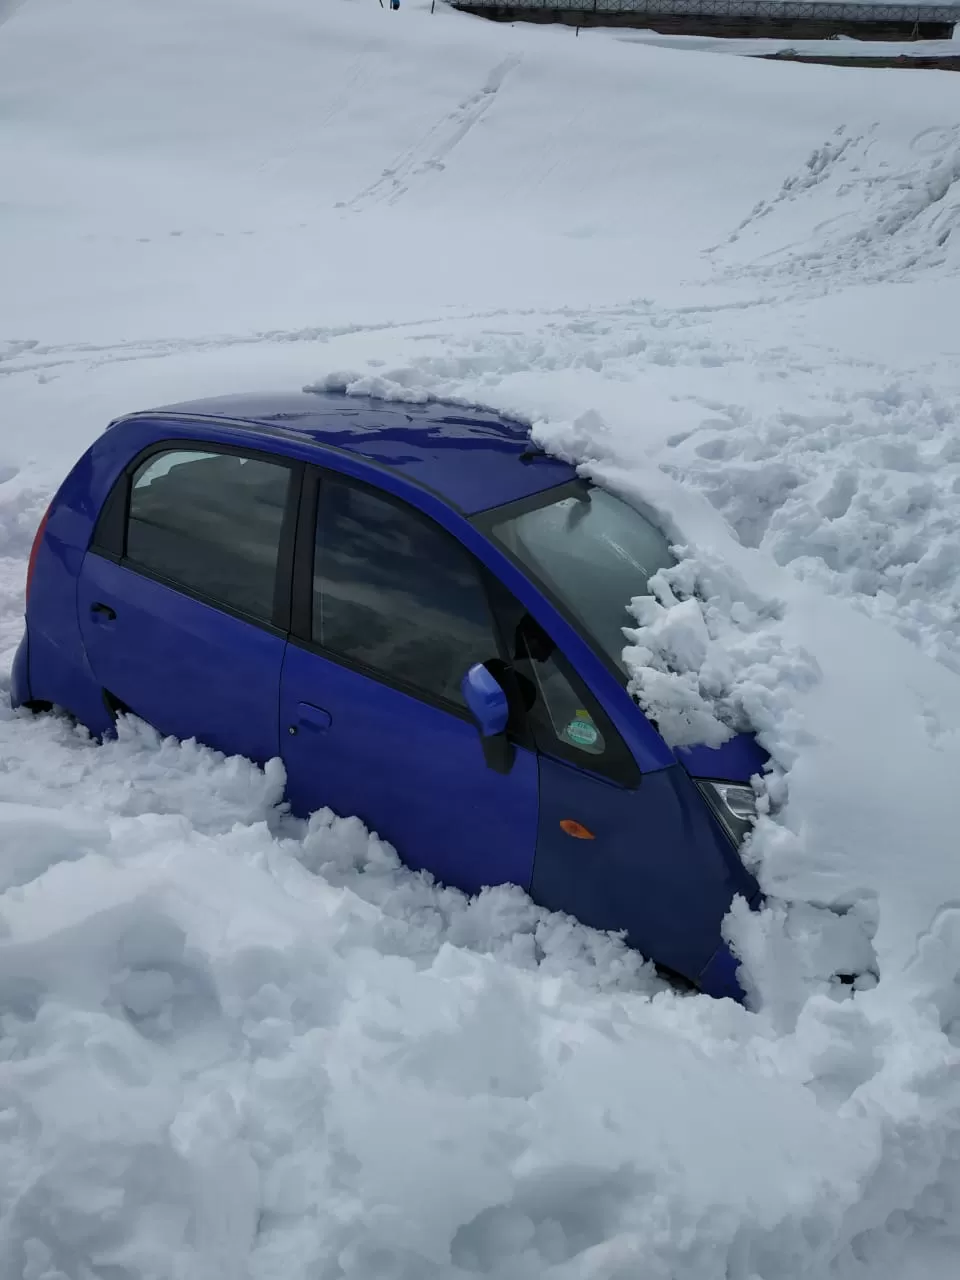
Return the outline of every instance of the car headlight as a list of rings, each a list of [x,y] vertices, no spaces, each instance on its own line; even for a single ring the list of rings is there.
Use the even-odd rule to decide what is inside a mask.
[[[719,781],[697,779],[696,784],[717,818],[735,845],[739,847],[755,823],[757,814],[756,795],[750,786]]]

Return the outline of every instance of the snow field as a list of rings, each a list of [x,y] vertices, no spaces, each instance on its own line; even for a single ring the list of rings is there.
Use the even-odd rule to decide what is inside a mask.
[[[135,2],[28,0],[0,31],[0,353],[0,667],[6,673],[20,633],[24,563],[45,502],[76,455],[117,412],[201,394],[324,383],[396,398],[455,397],[522,414],[540,440],[656,514],[680,550],[630,636],[638,694],[677,742],[752,724],[775,759],[749,855],[775,902],[759,917],[733,912],[729,935],[744,960],[752,1010],[671,992],[623,945],[538,911],[515,889],[469,901],[410,873],[354,819],[318,814],[307,829],[278,811],[283,777],[124,722],[117,742],[96,746],[62,720],[0,713],[0,1274],[35,1280],[340,1277],[643,1280],[940,1280],[954,1274],[960,1219],[960,865],[956,855],[958,734],[956,184],[960,108],[954,76],[779,66],[626,45],[351,0]],[[838,969],[865,975],[854,993],[831,982]]]

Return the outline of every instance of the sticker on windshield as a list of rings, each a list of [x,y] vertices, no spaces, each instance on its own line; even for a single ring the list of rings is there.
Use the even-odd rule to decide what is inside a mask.
[[[589,714],[586,710],[581,709],[576,712],[574,719],[569,722],[563,732],[563,736],[576,746],[588,749],[596,746],[600,735]]]

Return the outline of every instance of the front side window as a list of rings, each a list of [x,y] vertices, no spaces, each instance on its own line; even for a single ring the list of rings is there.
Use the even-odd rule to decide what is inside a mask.
[[[629,787],[636,786],[640,776],[630,749],[599,702],[546,631],[503,585],[495,580],[490,587],[505,647],[504,671],[494,673],[501,676],[511,702],[520,712],[512,722],[512,732],[523,733],[523,721],[539,751]]]
[[[471,665],[497,657],[498,649],[485,591],[472,558],[450,534],[411,508],[365,488],[330,477],[322,481],[317,526],[311,638],[325,649],[387,678],[462,707],[461,680]]]
[[[125,543],[125,557],[135,565],[208,599],[267,623],[273,615],[280,541],[291,473],[285,465],[226,453],[183,449],[152,456],[133,476]]]
[[[527,505],[518,513],[490,511],[478,519],[479,525],[517,561],[534,581],[542,584],[574,617],[586,639],[626,677],[628,673],[622,655],[627,642],[622,629],[638,625],[626,607],[634,597],[648,594],[648,577],[675,562],[664,536],[636,510],[607,491],[581,483],[565,487],[561,497],[545,492],[534,506]]]
[[[606,749],[606,741],[594,711],[584,704],[589,700],[578,693],[559,665],[552,644],[548,648],[539,642],[539,638],[520,634],[518,638],[518,656],[513,667],[518,675],[534,683],[533,698],[527,710],[538,739],[549,753],[551,741],[559,744],[571,756],[602,757]]]

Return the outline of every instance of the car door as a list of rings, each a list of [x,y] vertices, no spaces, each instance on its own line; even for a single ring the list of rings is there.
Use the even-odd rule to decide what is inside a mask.
[[[203,442],[179,441],[150,449],[121,477],[107,504],[78,579],[79,624],[89,664],[111,705],[134,712],[164,734],[197,739],[226,753],[243,755],[262,763],[279,751],[278,697],[289,612],[290,559],[301,468],[280,458]]]
[[[524,692],[526,719],[536,741],[539,756],[540,822],[530,895],[544,907],[571,913],[585,923],[601,930],[624,931],[628,942],[657,963],[697,982],[722,944],[720,924],[737,892],[750,899],[755,886],[680,764],[641,773],[630,750],[603,707],[549,635],[514,599],[501,589],[494,595],[511,666]]]
[[[411,506],[382,491],[327,472],[313,474],[304,491],[295,576],[293,630],[284,661],[280,697],[282,750],[292,808],[303,815],[325,805],[342,815],[355,815],[395,847],[406,862],[470,893],[498,883],[530,884],[538,823],[538,776],[535,752],[517,744],[506,774],[486,766],[479,735],[462,699],[459,682],[472,664],[499,658],[500,648],[481,569],[454,536]]]

